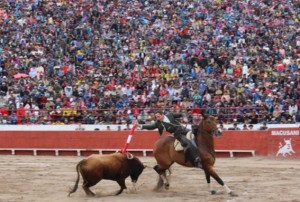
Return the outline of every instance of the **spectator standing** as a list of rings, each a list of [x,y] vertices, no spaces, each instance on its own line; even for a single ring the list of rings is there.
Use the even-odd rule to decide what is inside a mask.
[[[249,130],[247,126],[247,124],[243,124],[243,126],[242,130]]]
[[[233,127],[228,128],[228,130],[241,130],[238,126],[238,124],[237,123],[233,123]]]
[[[264,122],[260,128],[260,130],[267,130],[268,128],[266,122]]]
[[[253,130],[253,125],[251,123],[249,126],[248,124],[248,129],[251,130]]]

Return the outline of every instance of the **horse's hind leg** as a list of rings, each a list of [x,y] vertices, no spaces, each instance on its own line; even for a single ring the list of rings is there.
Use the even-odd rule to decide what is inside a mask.
[[[165,189],[167,189],[168,191],[170,184],[169,186],[169,182],[166,176],[166,172],[165,172],[161,175],[159,176],[162,178]]]
[[[159,179],[156,187],[155,190],[159,190],[164,184],[165,189],[169,189],[169,182],[166,176],[166,169],[160,169],[158,165],[157,165],[153,167],[155,168],[154,169],[159,175]]]
[[[154,191],[158,191],[162,188],[164,184],[163,180],[160,175],[159,176],[156,187],[155,186]]]
[[[216,180],[220,185],[224,187],[225,191],[231,196],[236,196],[238,195],[234,193],[223,181],[214,170],[213,168],[208,169],[210,170],[204,171]]]

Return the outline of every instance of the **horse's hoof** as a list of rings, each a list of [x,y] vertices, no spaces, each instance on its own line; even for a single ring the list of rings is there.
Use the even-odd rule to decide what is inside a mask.
[[[237,194],[232,191],[228,193],[230,194],[229,195],[233,197],[237,197],[239,195]]]
[[[212,190],[210,191],[211,195],[214,195],[218,192],[216,190]]]
[[[169,185],[167,182],[164,186],[166,190],[168,190],[170,185]]]

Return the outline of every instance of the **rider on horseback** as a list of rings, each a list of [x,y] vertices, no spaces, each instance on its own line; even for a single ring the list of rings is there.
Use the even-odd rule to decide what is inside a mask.
[[[137,123],[135,125],[141,129],[146,129],[151,130],[158,129],[160,135],[162,135],[164,130],[174,135],[174,136],[181,144],[183,146],[186,157],[192,158],[191,160],[194,166],[202,169],[202,165],[200,159],[198,150],[189,139],[187,139],[186,135],[190,130],[180,124],[176,119],[176,118],[180,118],[185,117],[183,114],[179,113],[169,113],[165,115],[164,115],[163,111],[159,110],[155,113],[156,122],[152,124],[145,124],[141,125]]]

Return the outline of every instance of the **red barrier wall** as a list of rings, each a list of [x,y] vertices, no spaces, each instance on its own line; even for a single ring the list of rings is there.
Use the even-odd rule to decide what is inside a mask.
[[[125,143],[127,139],[129,131],[46,131],[0,131],[0,148],[61,148],[92,149],[121,149]],[[257,155],[269,156],[288,157],[300,158],[300,132],[299,128],[281,128],[279,129],[271,129],[267,131],[223,131],[223,136],[215,138],[215,150],[255,150]],[[159,138],[158,131],[136,131],[129,146],[129,149],[152,149],[154,142]]]
[[[128,136],[128,131],[61,131],[5,131],[7,132],[0,131],[0,147],[3,148],[76,148],[91,149],[102,148],[109,149],[122,148],[126,141]],[[138,131],[134,136],[130,144],[130,148],[139,148],[152,149],[155,141],[159,136],[157,132]]]
[[[268,137],[270,132],[268,131],[223,131],[223,135],[220,137],[216,137],[215,140],[215,149],[218,150],[218,149],[223,150],[256,150],[256,154],[265,156],[268,152],[266,145],[268,145]]]

